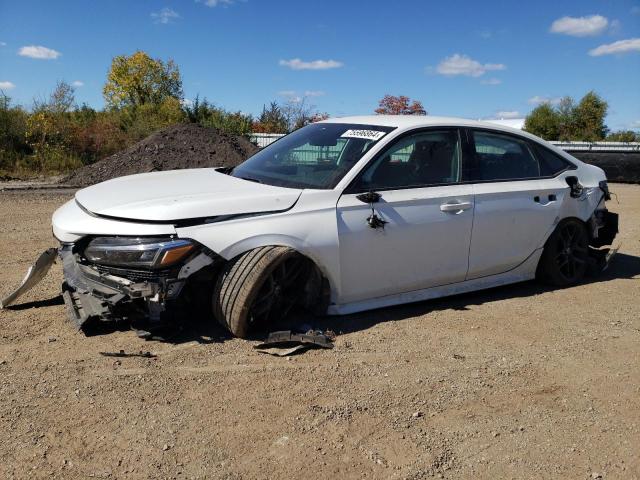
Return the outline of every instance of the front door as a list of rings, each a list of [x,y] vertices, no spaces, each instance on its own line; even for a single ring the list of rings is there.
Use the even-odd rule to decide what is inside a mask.
[[[473,185],[460,185],[461,159],[460,137],[457,129],[426,130],[401,137],[374,159],[363,171],[355,182],[338,200],[337,211],[341,273],[339,303],[346,303],[463,281],[466,276],[474,206]],[[357,198],[360,193],[374,191],[380,195],[380,200],[370,205]],[[381,223],[374,229],[368,219],[373,213]]]

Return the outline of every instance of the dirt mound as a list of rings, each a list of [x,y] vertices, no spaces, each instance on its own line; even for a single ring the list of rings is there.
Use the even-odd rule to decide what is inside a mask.
[[[244,137],[228,135],[217,130],[194,124],[181,124],[166,128],[155,133],[125,150],[92,164],[81,168],[62,179],[62,183],[83,186],[87,186],[117,177],[139,173],[177,169],[229,166],[237,165],[258,151],[257,147]]]

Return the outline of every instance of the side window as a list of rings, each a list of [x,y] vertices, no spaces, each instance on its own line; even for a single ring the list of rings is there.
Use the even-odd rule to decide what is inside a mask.
[[[386,150],[370,164],[364,170],[357,183],[357,189],[394,189],[453,183],[458,182],[460,178],[460,141],[457,129],[456,130],[430,131],[413,134],[399,140]]]
[[[571,164],[552,151],[540,145],[534,144],[535,153],[540,162],[541,172],[542,176],[554,176],[572,166]]]
[[[535,178],[541,176],[540,164],[531,151],[526,141],[510,136],[496,133],[481,131],[472,131],[474,140],[476,165],[474,179],[484,181]]]

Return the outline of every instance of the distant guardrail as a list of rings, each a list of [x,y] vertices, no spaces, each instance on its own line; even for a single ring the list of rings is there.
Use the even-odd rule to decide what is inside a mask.
[[[569,141],[565,142],[557,141],[551,141],[552,144],[566,151],[591,151],[614,152],[636,152],[640,151],[640,142],[608,142],[604,141],[600,142],[587,142]]]
[[[561,141],[560,141],[551,141],[552,144],[566,151],[590,151],[613,152],[640,152],[640,142],[608,142],[604,141],[600,142]],[[285,135],[282,134],[258,133],[252,133],[248,135],[250,140],[256,144],[259,148],[264,148]]]

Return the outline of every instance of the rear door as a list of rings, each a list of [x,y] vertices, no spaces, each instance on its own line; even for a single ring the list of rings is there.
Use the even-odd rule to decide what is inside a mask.
[[[473,216],[473,202],[472,185],[460,185],[461,161],[461,145],[459,131],[455,129],[438,129],[409,134],[395,141],[367,166],[353,185],[338,199],[337,210],[341,273],[340,303],[345,303],[463,281],[467,272],[469,246]],[[357,198],[360,193],[374,191],[380,195],[379,201],[370,205]],[[372,206],[375,215],[385,222],[384,227],[372,228],[367,221],[372,213]]]
[[[555,164],[551,156],[547,161],[535,145],[523,137],[491,130],[469,129],[467,135],[469,142],[467,151],[472,166],[470,174],[475,198],[475,214],[469,258],[469,267],[467,280],[506,272],[520,265],[536,250],[547,233],[557,221],[564,196],[568,194],[568,187],[563,177],[558,177],[558,173],[571,167],[568,163],[558,157]]]

